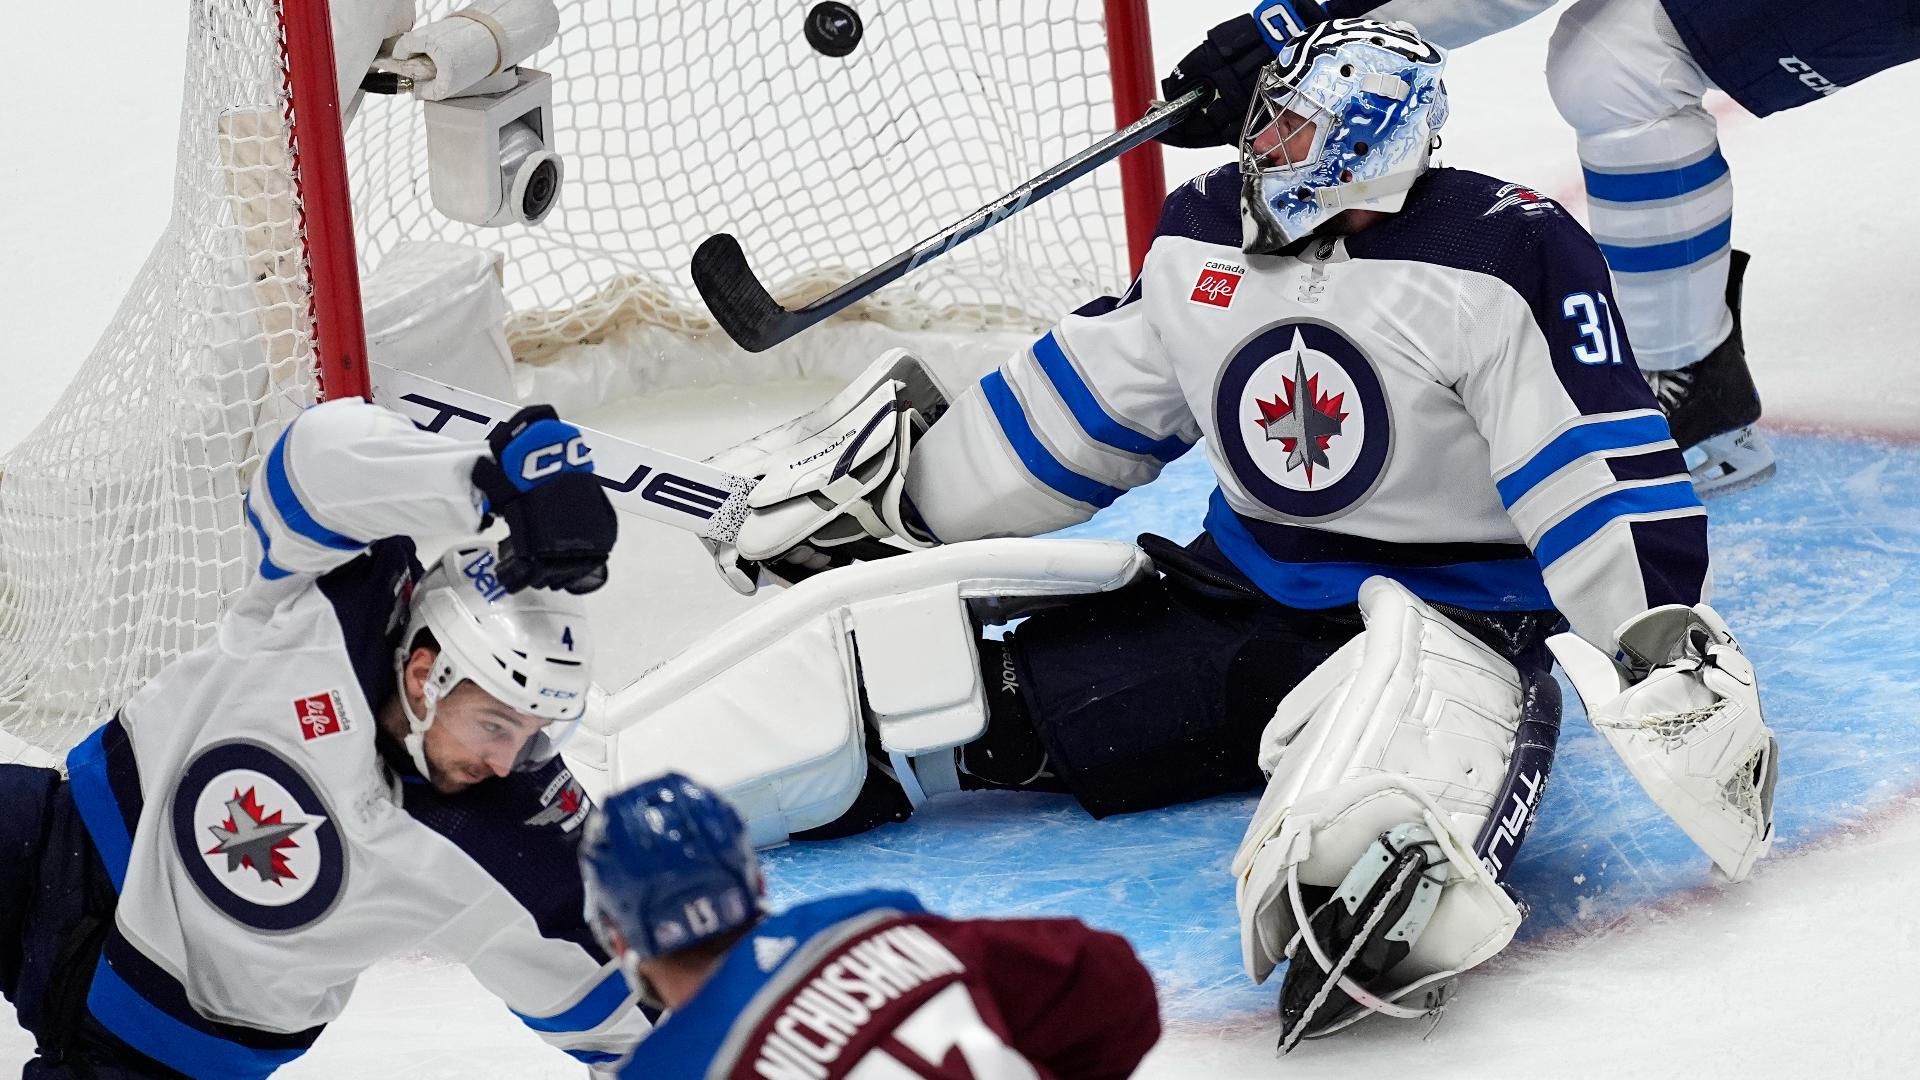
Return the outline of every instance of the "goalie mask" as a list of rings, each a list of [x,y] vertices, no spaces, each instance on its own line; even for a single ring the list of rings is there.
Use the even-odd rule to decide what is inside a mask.
[[[1448,111],[1442,76],[1446,55],[1406,23],[1344,18],[1321,24],[1303,38],[1288,45],[1260,76],[1241,139],[1243,247],[1250,254],[1271,254],[1303,238],[1345,209],[1391,212],[1399,210],[1411,185],[1428,166],[1431,151]]]
[[[421,776],[430,776],[423,743],[439,704],[461,681],[467,681],[518,713],[539,722],[540,727],[520,745],[513,764],[514,771],[530,771],[551,761],[586,712],[593,644],[582,596],[560,591],[531,588],[508,594],[494,575],[498,552],[489,545],[452,550],[419,582],[412,599],[410,620],[395,658],[401,681],[401,704],[410,728],[403,742]],[[405,668],[422,630],[430,632],[439,650],[424,689],[424,709],[417,714],[404,690]]]

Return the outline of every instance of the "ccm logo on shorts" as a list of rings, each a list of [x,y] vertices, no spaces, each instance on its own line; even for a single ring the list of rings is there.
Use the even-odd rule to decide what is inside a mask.
[[[1190,297],[1192,302],[1223,308],[1230,307],[1238,285],[1246,271],[1244,267],[1209,259],[1204,264]]]
[[[308,741],[350,730],[350,725],[346,719],[346,712],[336,690],[295,700],[294,706],[303,739]]]

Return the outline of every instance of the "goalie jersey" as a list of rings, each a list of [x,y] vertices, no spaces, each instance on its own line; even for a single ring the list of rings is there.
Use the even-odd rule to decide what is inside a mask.
[[[732,948],[694,998],[667,1018],[623,1066],[620,1076],[640,1080],[819,1080],[969,1076],[1118,1080],[1130,1075],[1159,1035],[1158,1008],[1151,979],[1124,940],[1069,919],[951,920],[929,914],[906,892],[877,890],[806,903],[766,920]]]
[[[1611,652],[1615,627],[1654,605],[1702,603],[1708,590],[1707,518],[1614,309],[1608,268],[1594,242],[1561,208],[1528,188],[1462,170],[1431,169],[1414,184],[1402,210],[1349,237],[1313,237],[1286,255],[1243,254],[1237,164],[1198,177],[1171,194],[1141,274],[1123,299],[1092,302],[970,388],[914,447],[906,491],[929,531],[942,541],[1043,533],[1083,521],[1204,439],[1216,482],[1204,521],[1221,551],[1274,601],[1305,610],[1353,605],[1367,576],[1388,575],[1428,601],[1489,611],[1559,609],[1579,635]]]
[[[620,971],[596,946],[584,921],[575,831],[591,807],[559,758],[539,771],[486,780],[457,795],[440,795],[405,766],[388,766],[376,744],[376,711],[396,693],[395,653],[418,568],[409,535],[475,535],[481,516],[469,476],[483,447],[423,432],[395,414],[359,401],[316,406],[291,423],[252,482],[246,509],[265,551],[258,575],[220,622],[213,640],[159,672],[67,758],[74,801],[119,896],[85,1000],[91,1015],[124,1043],[193,1077],[262,1077],[301,1054],[344,1007],[359,975],[382,957],[421,951],[461,963],[549,1043],[587,1062],[608,1062],[627,1052],[649,1027]]]

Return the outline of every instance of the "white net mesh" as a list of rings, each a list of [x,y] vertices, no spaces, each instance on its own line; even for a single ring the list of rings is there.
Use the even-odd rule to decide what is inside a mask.
[[[449,240],[502,252],[514,354],[548,363],[578,345],[616,352],[631,388],[661,385],[645,373],[669,369],[746,382],[779,367],[782,351],[749,360],[713,329],[685,270],[693,248],[708,232],[732,231],[782,299],[811,298],[950,223],[1113,128],[1102,0],[852,0],[866,28],[851,56],[822,56],[801,33],[808,4],[779,0],[561,0],[561,38],[528,62],[555,76],[555,145],[567,162],[560,207],[537,228],[478,229],[446,220],[431,209],[420,105],[410,97],[364,97],[348,134],[349,173],[363,274],[404,241]],[[157,668],[198,644],[254,567],[239,494],[282,424],[315,394],[305,249],[283,118],[289,115],[278,4],[269,0],[194,0],[172,219],[112,324],[51,416],[0,461],[0,727],[49,750],[72,744]],[[860,307],[853,316],[903,331],[1037,328],[1079,301],[1124,286],[1127,269],[1118,179],[1109,169],[1026,211]],[[444,16],[463,0],[429,0],[418,21]],[[356,0],[334,0],[336,28]],[[872,354],[869,334],[851,368]],[[690,352],[724,364],[687,364]]]
[[[158,667],[196,646],[249,573],[241,499],[246,477],[287,416],[314,394],[305,282],[284,136],[286,107],[277,8],[269,3],[195,4],[190,48],[208,61],[191,64],[184,97],[172,217],[109,327],[49,417],[0,462],[0,724],[31,742],[54,749],[73,741]]]
[[[715,330],[687,274],[691,252],[707,234],[724,231],[739,236],[759,275],[782,300],[812,299],[968,213],[1114,128],[1107,45],[1100,0],[856,0],[865,31],[853,53],[840,59],[817,52],[802,33],[807,2],[741,0],[582,0],[562,4],[561,38],[530,61],[555,77],[556,144],[568,172],[558,209],[534,229],[486,230],[449,222],[418,196],[427,167],[420,109],[407,97],[364,99],[350,137],[363,264],[371,267],[403,240],[455,240],[505,252],[511,344],[520,359],[539,359],[569,344],[604,341],[640,324],[669,329],[655,347],[669,349]],[[905,329],[1042,327],[1066,308],[1125,284],[1127,267],[1117,174],[1107,169],[1015,217],[864,305],[864,314]],[[459,7],[463,0],[435,0],[422,19]]]

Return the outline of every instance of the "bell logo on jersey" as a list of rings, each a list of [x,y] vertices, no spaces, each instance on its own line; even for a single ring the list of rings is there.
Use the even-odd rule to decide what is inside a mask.
[[[1322,521],[1347,512],[1370,492],[1384,473],[1392,443],[1383,387],[1372,363],[1352,342],[1331,327],[1312,319],[1267,328],[1244,345],[1225,366],[1216,394],[1215,415],[1220,446],[1234,477],[1250,497],[1292,520]]]
[[[1239,283],[1246,272],[1246,267],[1209,259],[1204,264],[1190,297],[1191,302],[1223,308],[1230,307]]]
[[[296,700],[293,704],[303,740],[309,741],[351,730],[352,725],[343,706],[340,695],[337,691],[329,691]]]
[[[346,868],[345,846],[314,784],[300,770],[265,746],[240,739],[210,746],[189,762],[169,802],[175,852],[199,892],[210,904],[244,926],[271,933],[302,929],[328,914],[343,891]]]

